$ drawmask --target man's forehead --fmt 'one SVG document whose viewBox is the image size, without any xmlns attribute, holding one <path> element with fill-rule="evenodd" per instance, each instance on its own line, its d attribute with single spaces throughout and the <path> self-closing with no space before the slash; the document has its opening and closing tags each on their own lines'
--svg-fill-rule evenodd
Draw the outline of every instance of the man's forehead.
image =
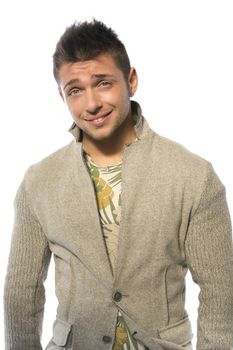
<svg viewBox="0 0 233 350">
<path fill-rule="evenodd" d="M 119 73 L 121 74 L 120 69 L 116 65 L 114 59 L 109 55 L 103 55 L 91 60 L 81 61 L 63 64 L 60 68 L 59 71 L 60 82 L 64 85 L 69 81 L 74 80 L 77 82 L 83 78 L 81 77 L 87 76 L 91 79 L 99 79 L 109 77 L 116 77 Z"/>
<path fill-rule="evenodd" d="M 108 69 L 118 69 L 114 59 L 113 59 L 111 55 L 100 55 L 95 58 L 83 61 L 79 61 L 75 62 L 65 63 L 60 67 L 59 71 L 71 71 L 80 70 L 80 71 L 84 70 L 88 70 L 92 71 L 97 69 L 101 69 L 105 68 L 105 70 Z"/>
</svg>

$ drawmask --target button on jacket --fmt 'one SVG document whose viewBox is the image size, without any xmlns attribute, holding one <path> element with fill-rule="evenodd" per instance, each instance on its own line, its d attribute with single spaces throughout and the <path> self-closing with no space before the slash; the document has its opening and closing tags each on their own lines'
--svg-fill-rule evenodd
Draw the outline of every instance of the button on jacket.
<svg viewBox="0 0 233 350">
<path fill-rule="evenodd" d="M 135 129 L 138 141 L 124 148 L 122 171 L 122 215 L 119 235 L 118 252 L 114 277 L 112 275 L 101 229 L 93 184 L 84 161 L 80 131 L 74 124 L 71 130 L 76 140 L 29 168 L 18 190 L 15 200 L 15 221 L 5 287 L 5 316 L 6 350 L 42 350 L 40 339 L 45 297 L 43 286 L 52 252 L 55 261 L 56 277 L 56 293 L 58 300 L 57 318 L 54 323 L 53 337 L 46 349 L 101 350 L 110 349 L 113 342 L 118 309 L 123 316 L 133 335 L 151 350 L 173 350 L 190 349 L 192 336 L 191 327 L 185 307 L 185 276 L 189 268 L 193 279 L 200 287 L 197 344 L 197 350 L 229 350 L 233 345 L 233 257 L 230 219 L 225 197 L 225 189 L 209 162 L 193 154 L 180 145 L 158 135 L 149 126 L 136 102 L 132 102 L 135 120 Z"/>
</svg>

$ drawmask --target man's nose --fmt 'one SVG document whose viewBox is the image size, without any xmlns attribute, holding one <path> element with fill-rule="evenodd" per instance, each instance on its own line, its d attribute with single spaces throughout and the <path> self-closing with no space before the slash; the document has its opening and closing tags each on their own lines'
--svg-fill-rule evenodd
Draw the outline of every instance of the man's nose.
<svg viewBox="0 0 233 350">
<path fill-rule="evenodd" d="M 102 105 L 101 101 L 97 93 L 96 93 L 92 90 L 86 92 L 86 112 L 91 114 L 95 114 L 101 109 Z"/>
</svg>

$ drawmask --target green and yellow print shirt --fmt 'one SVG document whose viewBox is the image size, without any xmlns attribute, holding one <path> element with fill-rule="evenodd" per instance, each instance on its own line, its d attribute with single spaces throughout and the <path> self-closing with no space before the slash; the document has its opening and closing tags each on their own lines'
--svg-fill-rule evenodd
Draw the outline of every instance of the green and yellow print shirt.
<svg viewBox="0 0 233 350">
<path fill-rule="evenodd" d="M 122 167 L 122 161 L 110 166 L 99 166 L 88 154 L 84 152 L 85 159 L 95 188 L 97 201 L 102 229 L 110 264 L 112 269 L 112 273 L 114 274 L 118 242 L 119 228 L 121 217 L 121 197 Z M 113 345 L 112 350 L 143 350 L 146 348 L 134 339 L 129 330 L 120 312 L 118 312 L 117 322 L 114 345 Z"/>
</svg>

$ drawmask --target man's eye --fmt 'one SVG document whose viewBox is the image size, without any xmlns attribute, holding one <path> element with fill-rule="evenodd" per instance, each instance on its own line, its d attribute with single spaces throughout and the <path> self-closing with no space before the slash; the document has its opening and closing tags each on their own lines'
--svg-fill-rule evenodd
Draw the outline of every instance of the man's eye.
<svg viewBox="0 0 233 350">
<path fill-rule="evenodd" d="M 107 87 L 112 85 L 111 84 L 109 81 L 102 81 L 99 83 L 99 86 Z"/>
<path fill-rule="evenodd" d="M 71 91 L 70 90 L 68 95 L 71 96 L 77 95 L 80 91 L 81 90 L 77 88 L 73 88 Z"/>
</svg>

